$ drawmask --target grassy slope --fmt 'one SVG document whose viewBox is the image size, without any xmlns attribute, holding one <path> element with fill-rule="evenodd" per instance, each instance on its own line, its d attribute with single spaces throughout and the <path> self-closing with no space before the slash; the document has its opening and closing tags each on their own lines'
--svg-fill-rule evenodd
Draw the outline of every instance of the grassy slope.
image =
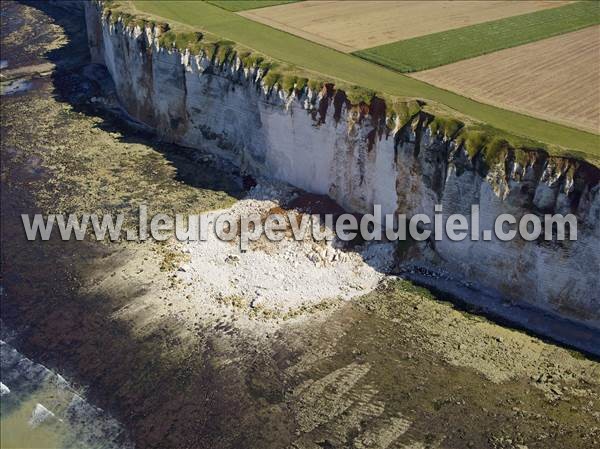
<svg viewBox="0 0 600 449">
<path fill-rule="evenodd" d="M 237 11 L 241 11 L 260 8 L 278 5 L 280 4 L 291 3 L 298 1 L 299 0 L 209 0 L 209 3 L 213 4 L 227 10 L 236 12 Z"/>
<path fill-rule="evenodd" d="M 371 63 L 252 21 L 204 2 L 140 0 L 134 2 L 137 9 L 170 20 L 190 25 L 240 43 L 275 58 L 343 81 L 401 97 L 417 97 L 435 101 L 497 128 L 517 135 L 534 139 L 549 145 L 558 145 L 571 150 L 581 151 L 597 159 L 600 155 L 600 136 L 538 119 L 477 102 L 445 90 L 433 86 Z"/>
<path fill-rule="evenodd" d="M 543 39 L 600 23 L 600 3 L 595 1 L 586 1 L 563 6 L 446 31 L 383 45 L 355 52 L 353 54 L 401 72 L 410 72 L 423 70 L 444 65 L 461 60 Z"/>
</svg>

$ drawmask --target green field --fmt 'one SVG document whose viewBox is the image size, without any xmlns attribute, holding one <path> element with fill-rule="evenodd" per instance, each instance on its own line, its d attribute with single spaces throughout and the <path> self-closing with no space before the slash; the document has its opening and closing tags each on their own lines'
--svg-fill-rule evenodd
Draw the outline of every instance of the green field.
<svg viewBox="0 0 600 449">
<path fill-rule="evenodd" d="M 209 0 L 209 3 L 220 7 L 229 11 L 235 12 L 266 7 L 279 5 L 280 4 L 293 3 L 299 0 Z"/>
<path fill-rule="evenodd" d="M 140 11 L 165 19 L 173 24 L 179 22 L 239 43 L 277 59 L 314 72 L 322 77 L 339 80 L 399 97 L 417 97 L 439 103 L 482 122 L 509 133 L 541 142 L 550 147 L 554 145 L 574 151 L 580 151 L 596 159 L 600 158 L 600 136 L 477 102 L 448 91 L 438 88 L 353 56 L 320 45 L 258 23 L 204 2 L 135 0 L 133 4 Z"/>
<path fill-rule="evenodd" d="M 436 67 L 473 57 L 562 34 L 600 23 L 600 1 L 585 1 L 559 7 L 441 32 L 392 43 L 354 52 L 354 54 L 368 60 L 401 72 L 414 72 Z"/>
</svg>

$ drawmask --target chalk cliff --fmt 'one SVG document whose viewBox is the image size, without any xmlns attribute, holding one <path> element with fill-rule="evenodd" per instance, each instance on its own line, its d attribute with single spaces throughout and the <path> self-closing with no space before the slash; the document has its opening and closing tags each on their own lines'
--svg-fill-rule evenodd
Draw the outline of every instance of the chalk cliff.
<svg viewBox="0 0 600 449">
<path fill-rule="evenodd" d="M 491 163 L 481 155 L 470 157 L 464 147 L 441 132 L 432 132 L 432 116 L 420 111 L 405 123 L 386 118 L 384 101 L 375 99 L 370 105 L 351 105 L 342 91 L 329 84 L 318 92 L 307 88 L 289 93 L 263 83 L 261 69 L 244 66 L 238 57 L 221 65 L 206 57 L 160 47 L 155 29 L 126 26 L 106 20 L 96 4 L 85 2 L 90 50 L 94 61 L 105 65 L 113 78 L 121 103 L 133 117 L 155 129 L 161 137 L 187 147 L 202 147 L 230 160 L 247 172 L 277 178 L 311 192 L 326 194 L 351 211 L 371 213 L 374 204 L 381 204 L 384 213 L 432 213 L 434 204 L 442 204 L 444 216 L 456 213 L 470 215 L 471 204 L 478 204 L 481 212 L 481 229 L 493 229 L 493 221 L 500 213 L 511 213 L 518 217 L 528 213 L 575 213 L 579 221 L 577 241 L 554 242 L 517 240 L 510 242 L 490 241 L 435 241 L 409 252 L 411 261 L 419 261 L 498 292 L 506 298 L 600 326 L 600 170 L 591 164 L 573 159 L 549 156 L 543 151 L 528 150 L 518 156 L 509 148 Z"/>
</svg>

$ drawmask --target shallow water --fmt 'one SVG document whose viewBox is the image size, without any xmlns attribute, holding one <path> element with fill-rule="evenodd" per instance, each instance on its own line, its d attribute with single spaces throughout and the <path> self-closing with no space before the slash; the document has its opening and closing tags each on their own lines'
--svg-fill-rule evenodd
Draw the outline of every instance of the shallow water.
<svg viewBox="0 0 600 449">
<path fill-rule="evenodd" d="M 13 95 L 19 93 L 25 92 L 33 88 L 34 83 L 32 81 L 25 79 L 17 79 L 10 82 L 0 85 L 0 95 L 4 96 L 5 95 Z"/>
<path fill-rule="evenodd" d="M 1 375 L 0 380 L 4 386 L 0 408 L 0 447 L 5 448 L 91 449 L 102 448 L 123 448 L 134 447 L 126 438 L 124 430 L 119 423 L 102 410 L 88 403 L 81 392 L 74 389 L 63 377 L 20 354 L 12 345 L 0 340 L 0 361 Z"/>
</svg>

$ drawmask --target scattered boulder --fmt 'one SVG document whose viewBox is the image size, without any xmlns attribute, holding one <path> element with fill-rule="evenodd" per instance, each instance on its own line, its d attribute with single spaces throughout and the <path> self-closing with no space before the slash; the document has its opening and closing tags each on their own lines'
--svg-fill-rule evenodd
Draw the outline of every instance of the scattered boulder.
<svg viewBox="0 0 600 449">
<path fill-rule="evenodd" d="M 240 257 L 239 255 L 231 254 L 225 258 L 225 262 L 231 264 L 235 264 L 239 262 L 240 261 Z"/>
<path fill-rule="evenodd" d="M 28 422 L 31 427 L 33 428 L 37 427 L 48 420 L 55 417 L 54 413 L 49 410 L 41 404 L 37 403 Z"/>
</svg>

